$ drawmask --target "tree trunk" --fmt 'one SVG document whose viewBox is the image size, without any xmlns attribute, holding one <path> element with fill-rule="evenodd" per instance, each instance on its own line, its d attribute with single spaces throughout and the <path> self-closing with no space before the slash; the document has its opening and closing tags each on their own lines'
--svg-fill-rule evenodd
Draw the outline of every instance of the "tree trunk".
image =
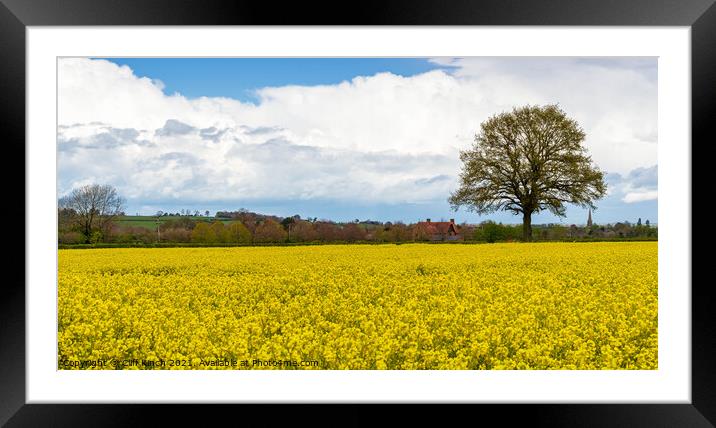
<svg viewBox="0 0 716 428">
<path fill-rule="evenodd" d="M 83 228 L 84 230 L 85 239 L 85 243 L 88 244 L 92 242 L 90 240 L 91 236 L 91 223 L 89 223 L 85 222 L 85 224 Z"/>
<path fill-rule="evenodd" d="M 523 215 L 523 239 L 525 242 L 529 242 L 533 240 L 532 239 L 531 212 L 524 212 Z"/>
</svg>

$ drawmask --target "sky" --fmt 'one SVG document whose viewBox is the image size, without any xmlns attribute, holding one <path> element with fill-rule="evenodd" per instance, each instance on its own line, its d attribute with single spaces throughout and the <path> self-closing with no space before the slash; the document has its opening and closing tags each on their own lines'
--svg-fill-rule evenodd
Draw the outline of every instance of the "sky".
<svg viewBox="0 0 716 428">
<path fill-rule="evenodd" d="M 471 148 L 481 123 L 491 116 L 524 105 L 557 104 L 586 131 L 585 144 L 595 164 L 605 173 L 609 194 L 596 203 L 595 223 L 647 220 L 657 224 L 657 58 L 495 57 L 455 58 L 62 58 L 58 60 L 58 196 L 65 195 L 76 187 L 91 183 L 112 184 L 127 201 L 125 213 L 148 215 L 158 212 L 237 210 L 241 208 L 281 216 L 295 215 L 341 221 L 368 220 L 413 222 L 427 218 L 473 223 L 488 220 L 520 224 L 521 218 L 505 212 L 478 215 L 463 208 L 452 212 L 446 198 L 457 188 L 461 164 L 458 152 Z M 584 224 L 588 215 L 586 209 L 570 206 L 564 219 L 545 212 L 533 216 L 533 223 Z"/>
</svg>

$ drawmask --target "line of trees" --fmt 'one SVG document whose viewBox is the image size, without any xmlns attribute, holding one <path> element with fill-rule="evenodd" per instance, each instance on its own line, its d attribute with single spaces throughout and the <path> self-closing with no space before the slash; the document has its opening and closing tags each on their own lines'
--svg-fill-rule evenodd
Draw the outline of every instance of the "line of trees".
<svg viewBox="0 0 716 428">
<path fill-rule="evenodd" d="M 298 215 L 283 218 L 251 212 L 247 210 L 218 212 L 214 221 L 191 215 L 159 220 L 164 215 L 157 215 L 157 229 L 124 225 L 116 221 L 122 215 L 125 201 L 112 186 L 92 184 L 80 187 L 59 200 L 58 217 L 59 244 L 126 243 L 152 243 L 159 242 L 251 245 L 269 243 L 396 242 L 427 241 L 431 239 L 417 224 L 385 223 L 370 220 L 339 223 L 315 218 L 303 219 Z M 533 240 L 656 239 L 658 235 L 657 228 L 639 219 L 635 224 L 626 221 L 605 225 L 592 225 L 588 227 L 568 226 L 557 224 L 531 226 L 531 237 L 524 239 L 524 227 L 517 225 L 505 225 L 487 221 L 478 225 L 462 224 L 457 227 L 461 241 L 494 242 Z"/>
<path fill-rule="evenodd" d="M 560 224 L 532 225 L 532 241 L 564 241 L 597 240 L 644 239 L 658 239 L 658 228 L 650 225 L 648 221 L 643 225 L 640 218 L 635 225 L 627 221 L 610 224 L 581 227 L 573 224 L 568 226 Z M 505 225 L 491 221 L 486 221 L 472 228 L 472 240 L 480 242 L 499 242 L 522 241 L 524 230 L 522 225 Z"/>
<path fill-rule="evenodd" d="M 198 217 L 202 216 L 202 212 L 198 210 L 193 211 L 189 209 L 182 209 L 178 212 L 174 213 L 162 211 L 157 211 L 156 216 L 157 217 L 180 216 L 187 216 Z M 210 213 L 209 214 L 209 210 L 203 211 L 203 216 L 208 217 Z"/>
<path fill-rule="evenodd" d="M 159 231 L 141 227 L 126 226 L 115 224 L 106 233 L 102 242 L 113 243 L 146 243 L 162 242 L 177 243 L 238 244 L 243 245 L 292 242 L 296 243 L 359 242 L 406 242 L 414 240 L 411 226 L 400 223 L 370 224 L 360 223 L 339 223 L 328 221 L 313 221 L 305 220 L 277 221 L 270 218 L 244 223 L 238 220 L 226 221 L 216 220 L 212 222 L 183 218 L 169 220 L 159 225 Z M 60 232 L 60 243 L 67 244 L 83 243 L 76 232 Z"/>
<path fill-rule="evenodd" d="M 239 220 L 209 221 L 184 217 L 165 221 L 159 225 L 159 231 L 141 227 L 126 226 L 114 223 L 102 235 L 102 239 L 90 241 L 123 244 L 150 244 L 158 242 L 172 243 L 226 244 L 247 245 L 273 243 L 340 243 L 371 242 L 382 243 L 423 242 L 431 240 L 415 224 L 370 222 L 372 221 L 343 223 L 305 219 L 295 216 L 278 221 L 270 216 L 257 215 L 265 218 L 243 222 Z M 594 225 L 590 227 L 567 226 L 558 224 L 544 225 L 535 225 L 533 229 L 533 241 L 569 241 L 611 239 L 656 239 L 658 234 L 657 227 L 638 223 L 620 222 L 612 225 Z M 463 242 L 501 242 L 522 241 L 523 229 L 521 225 L 505 225 L 489 221 L 477 225 L 465 224 L 457 225 Z M 87 242 L 79 232 L 60 229 L 60 244 L 75 244 Z"/>
</svg>

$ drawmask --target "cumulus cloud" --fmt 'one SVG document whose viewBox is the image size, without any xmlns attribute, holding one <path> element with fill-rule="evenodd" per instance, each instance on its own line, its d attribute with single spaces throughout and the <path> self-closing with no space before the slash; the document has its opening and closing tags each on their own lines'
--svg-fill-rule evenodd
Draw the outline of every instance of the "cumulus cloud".
<svg viewBox="0 0 716 428">
<path fill-rule="evenodd" d="M 481 122 L 491 115 L 524 104 L 558 103 L 585 128 L 589 151 L 600 168 L 618 178 L 615 190 L 627 203 L 656 197 L 656 59 L 554 59 L 439 58 L 432 60 L 446 68 L 406 77 L 383 72 L 330 85 L 257 88 L 257 105 L 227 98 L 187 98 L 179 94 L 165 95 L 161 81 L 135 75 L 131 69 L 105 60 L 66 58 L 59 61 L 59 108 L 58 145 L 60 194 L 88 181 L 115 184 L 123 194 L 138 201 L 169 199 L 200 201 L 225 201 L 257 198 L 354 200 L 381 203 L 444 201 L 455 187 L 460 166 L 458 151 L 470 147 Z"/>
<path fill-rule="evenodd" d="M 621 201 L 627 203 L 631 203 L 649 201 L 658 199 L 658 172 L 657 165 L 649 168 L 638 168 L 630 172 L 626 179 L 625 194 Z"/>
<path fill-rule="evenodd" d="M 623 176 L 617 173 L 608 174 L 605 178 L 611 196 L 619 196 L 624 203 L 633 203 L 654 200 L 658 200 L 658 165 L 652 165 L 654 166 L 637 168 Z"/>
<path fill-rule="evenodd" d="M 622 200 L 627 203 L 642 202 L 644 201 L 655 200 L 657 199 L 658 195 L 656 190 L 649 190 L 651 191 L 646 191 L 630 192 L 626 194 Z"/>
<path fill-rule="evenodd" d="M 454 68 L 453 76 L 467 80 L 481 82 L 480 93 L 488 104 L 492 104 L 497 110 L 508 110 L 514 105 L 529 103 L 534 104 L 557 103 L 584 128 L 587 136 L 585 143 L 597 164 L 604 170 L 624 174 L 635 168 L 657 164 L 657 70 L 655 58 L 474 58 L 435 58 L 433 62 Z"/>
<path fill-rule="evenodd" d="M 108 174 L 116 180 L 121 175 L 122 192 L 132 198 L 144 200 L 161 198 L 199 201 L 278 198 L 291 199 L 323 199 L 394 203 L 429 200 L 437 194 L 447 194 L 453 182 L 456 165 L 453 158 L 438 154 L 412 154 L 388 150 L 371 152 L 313 146 L 297 143 L 277 129 L 270 133 L 255 133 L 252 128 L 217 128 L 210 132 L 211 139 L 206 140 L 207 130 L 171 122 L 146 135 L 153 135 L 151 144 L 139 139 L 140 131 L 129 132 L 108 127 L 104 133 L 81 132 L 82 127 L 74 127 L 70 136 L 66 129 L 60 129 L 58 136 L 60 173 L 60 193 L 66 193 L 88 177 L 104 183 Z M 112 144 L 98 144 L 106 135 L 115 135 Z M 92 150 L 78 151 L 78 147 L 92 147 Z"/>
<path fill-rule="evenodd" d="M 189 125 L 174 119 L 170 119 L 165 122 L 164 126 L 156 131 L 156 135 L 161 136 L 184 135 L 192 132 L 195 128 Z"/>
<path fill-rule="evenodd" d="M 642 188 L 646 187 L 649 188 L 656 188 L 658 184 L 658 167 L 655 165 L 648 168 L 637 168 L 631 171 L 626 178 L 629 183 L 631 187 Z"/>
</svg>

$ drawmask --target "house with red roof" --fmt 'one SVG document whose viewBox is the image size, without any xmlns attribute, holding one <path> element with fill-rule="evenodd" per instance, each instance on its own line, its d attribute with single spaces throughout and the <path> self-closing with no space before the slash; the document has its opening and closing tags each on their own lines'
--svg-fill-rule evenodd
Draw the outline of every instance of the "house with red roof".
<svg viewBox="0 0 716 428">
<path fill-rule="evenodd" d="M 459 226 L 451 218 L 449 222 L 433 222 L 429 219 L 426 219 L 426 221 L 417 223 L 414 228 L 414 239 L 417 240 L 440 241 L 456 241 L 463 240 L 463 237 L 459 230 Z"/>
</svg>

